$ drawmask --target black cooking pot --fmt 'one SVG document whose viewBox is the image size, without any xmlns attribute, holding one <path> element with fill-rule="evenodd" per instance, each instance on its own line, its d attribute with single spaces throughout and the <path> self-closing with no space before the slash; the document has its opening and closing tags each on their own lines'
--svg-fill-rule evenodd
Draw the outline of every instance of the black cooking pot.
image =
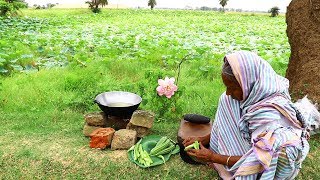
<svg viewBox="0 0 320 180">
<path fill-rule="evenodd" d="M 105 92 L 100 94 L 96 96 L 94 102 L 97 103 L 101 110 L 107 115 L 118 116 L 116 117 L 130 118 L 135 110 L 138 108 L 142 100 L 142 98 L 136 94 L 130 92 L 118 91 L 112 91 L 108 92 Z"/>
</svg>

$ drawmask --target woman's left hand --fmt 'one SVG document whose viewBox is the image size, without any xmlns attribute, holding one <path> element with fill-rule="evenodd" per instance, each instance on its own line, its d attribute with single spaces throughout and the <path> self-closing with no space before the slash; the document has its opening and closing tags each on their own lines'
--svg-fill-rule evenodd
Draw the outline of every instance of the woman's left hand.
<svg viewBox="0 0 320 180">
<path fill-rule="evenodd" d="M 197 149 L 191 149 L 187 151 L 187 153 L 190 157 L 191 156 L 195 157 L 198 161 L 207 163 L 208 162 L 212 162 L 214 157 L 215 153 L 209 149 L 205 148 L 201 142 L 200 143 L 200 149 L 196 150 Z"/>
</svg>

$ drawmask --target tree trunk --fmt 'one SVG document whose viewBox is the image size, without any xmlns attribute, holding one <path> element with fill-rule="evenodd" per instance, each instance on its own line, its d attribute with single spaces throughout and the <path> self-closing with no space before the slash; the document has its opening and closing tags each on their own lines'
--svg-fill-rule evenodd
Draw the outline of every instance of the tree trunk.
<svg viewBox="0 0 320 180">
<path fill-rule="evenodd" d="M 311 99 L 320 103 L 320 0 L 292 0 L 287 9 L 286 17 L 287 27 L 287 33 L 291 49 L 291 54 L 286 75 L 286 76 L 290 81 L 290 92 L 294 100 L 299 99 L 306 95 Z"/>
</svg>

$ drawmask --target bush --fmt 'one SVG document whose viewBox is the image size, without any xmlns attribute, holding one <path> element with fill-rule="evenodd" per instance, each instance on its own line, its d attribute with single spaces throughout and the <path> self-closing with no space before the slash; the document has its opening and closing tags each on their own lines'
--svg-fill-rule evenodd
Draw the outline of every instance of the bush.
<svg viewBox="0 0 320 180">
<path fill-rule="evenodd" d="M 9 15 L 14 16 L 18 14 L 18 10 L 22 8 L 27 8 L 28 5 L 22 0 L 0 0 L 0 16 L 5 16 Z"/>
<path fill-rule="evenodd" d="M 270 14 L 271 12 L 271 17 L 275 17 L 279 15 L 280 8 L 276 6 L 274 7 L 272 7 L 269 11 Z"/>
<path fill-rule="evenodd" d="M 51 3 L 47 3 L 46 5 L 42 5 L 34 4 L 33 7 L 35 9 L 50 9 L 54 7 L 60 3 L 53 4 Z"/>
<path fill-rule="evenodd" d="M 99 5 L 103 7 L 104 6 L 108 5 L 108 0 L 93 0 L 91 1 L 86 1 L 85 3 L 89 5 L 89 9 L 90 8 L 92 12 L 96 13 L 100 13 L 101 12 L 101 8 L 100 10 Z"/>
</svg>

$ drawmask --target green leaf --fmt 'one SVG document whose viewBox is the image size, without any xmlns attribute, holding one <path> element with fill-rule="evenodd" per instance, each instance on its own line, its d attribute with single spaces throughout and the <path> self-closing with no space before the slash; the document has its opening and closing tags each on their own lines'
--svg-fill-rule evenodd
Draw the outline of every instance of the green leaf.
<svg viewBox="0 0 320 180">
<path fill-rule="evenodd" d="M 43 53 L 44 52 L 44 48 L 41 46 L 39 46 L 37 50 L 39 53 Z"/>
<path fill-rule="evenodd" d="M 3 74 L 10 72 L 7 70 L 2 67 L 0 67 L 0 73 L 4 73 Z"/>
<path fill-rule="evenodd" d="M 17 71 L 22 71 L 23 69 L 24 68 L 20 65 L 11 65 L 12 68 Z"/>
</svg>

